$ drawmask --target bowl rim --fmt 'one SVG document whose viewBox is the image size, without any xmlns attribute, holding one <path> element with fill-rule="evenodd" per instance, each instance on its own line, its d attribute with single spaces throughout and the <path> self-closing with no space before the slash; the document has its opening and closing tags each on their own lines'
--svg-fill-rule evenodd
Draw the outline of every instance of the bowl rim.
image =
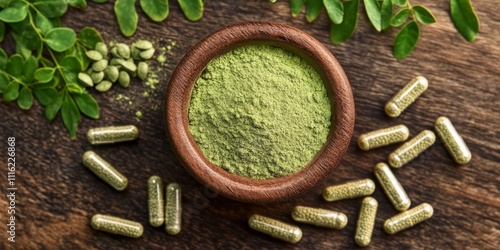
<svg viewBox="0 0 500 250">
<path fill-rule="evenodd" d="M 313 187 L 328 175 L 340 162 L 348 147 L 354 130 L 354 101 L 349 83 L 344 71 L 336 59 L 324 45 L 311 36 L 300 30 L 287 25 L 268 22 L 244 22 L 225 27 L 209 35 L 195 45 L 191 49 L 178 64 L 171 77 L 167 89 L 165 103 L 165 126 L 170 144 L 177 158 L 187 171 L 204 186 L 230 199 L 252 203 L 267 203 L 281 201 L 295 197 Z M 230 173 L 208 161 L 200 151 L 189 130 L 188 109 L 194 84 L 209 62 L 214 58 L 238 46 L 254 43 L 275 44 L 300 54 L 304 58 L 310 58 L 319 69 L 330 92 L 332 104 L 332 115 L 335 119 L 324 146 L 310 162 L 302 170 L 287 176 L 263 180 L 253 179 Z"/>
</svg>

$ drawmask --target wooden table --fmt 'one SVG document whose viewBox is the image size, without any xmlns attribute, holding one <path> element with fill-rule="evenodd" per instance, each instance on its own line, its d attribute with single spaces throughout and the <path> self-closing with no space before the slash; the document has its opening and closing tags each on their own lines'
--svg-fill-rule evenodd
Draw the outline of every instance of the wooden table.
<svg viewBox="0 0 500 250">
<path fill-rule="evenodd" d="M 415 51 L 406 60 L 398 61 L 392 56 L 392 43 L 397 31 L 392 30 L 379 34 L 369 25 L 365 14 L 361 14 L 357 31 L 349 41 L 339 46 L 332 46 L 329 41 L 329 22 L 325 12 L 315 23 L 307 24 L 301 14 L 297 19 L 290 18 L 287 0 L 273 5 L 264 0 L 244 1 L 207 1 L 203 20 L 193 23 L 185 19 L 176 1 L 172 1 L 169 19 L 162 23 L 151 23 L 141 12 L 140 29 L 132 39 L 125 39 L 119 34 L 110 3 L 99 5 L 91 3 L 85 11 L 69 10 L 62 23 L 78 30 L 85 26 L 94 26 L 103 31 L 105 40 L 131 43 L 137 39 L 164 40 L 160 45 L 165 46 L 168 38 L 176 43 L 159 75 L 161 80 L 155 91 L 135 81 L 127 91 L 117 87 L 104 94 L 95 94 L 101 106 L 101 120 L 83 119 L 76 140 L 70 140 L 59 118 L 51 123 L 43 119 L 43 110 L 37 103 L 30 111 L 22 111 L 13 103 L 0 102 L 0 161 L 2 193 L 0 200 L 2 230 L 0 249 L 188 249 L 250 249 L 267 248 L 340 249 L 356 247 L 353 238 L 361 199 L 329 203 L 322 200 L 320 194 L 326 186 L 360 178 L 374 178 L 372 167 L 383 160 L 397 145 L 362 153 L 355 141 L 363 132 L 398 124 L 408 125 L 412 136 L 425 129 L 431 129 L 436 118 L 443 115 L 449 117 L 468 145 L 474 157 L 467 166 L 456 166 L 440 141 L 418 158 L 395 172 L 415 206 L 426 201 L 434 206 L 435 214 L 431 220 L 395 235 L 388 235 L 383 230 L 383 221 L 397 213 L 378 186 L 373 196 L 380 202 L 371 247 L 378 249 L 394 248 L 407 249 L 497 249 L 500 245 L 500 105 L 498 78 L 500 74 L 500 13 L 495 0 L 475 0 L 474 5 L 481 21 L 481 32 L 474 43 L 468 43 L 455 31 L 448 14 L 448 1 L 422 1 L 437 17 L 438 23 L 423 27 L 421 39 Z M 356 123 L 353 139 L 346 155 L 336 170 L 314 189 L 298 198 L 284 203 L 269 205 L 253 205 L 232 201 L 211 192 L 194 180 L 177 161 L 167 141 L 163 125 L 163 97 L 172 71 L 191 46 L 210 33 L 230 24 L 254 20 L 264 20 L 285 23 L 302 29 L 326 45 L 342 64 L 351 83 L 356 103 Z M 342 211 L 348 215 L 349 223 L 342 231 L 330 230 L 301 224 L 303 239 L 294 246 L 250 230 L 246 220 L 253 212 L 291 222 L 290 213 L 294 205 L 306 205 Z M 159 175 L 167 182 L 179 182 L 183 187 L 183 202 L 184 210 L 183 231 L 177 236 L 168 236 L 162 228 L 153 228 L 148 223 L 146 180 L 152 175 Z M 417 73 L 426 76 L 431 84 L 427 92 L 400 117 L 395 119 L 387 117 L 383 111 L 384 103 Z M 7 155 L 6 142 L 8 137 L 15 137 L 17 157 L 16 243 L 7 243 L 6 159 Z M 81 155 L 90 148 L 101 155 L 129 178 L 129 187 L 123 192 L 116 192 L 81 164 Z M 88 128 L 115 124 L 135 124 L 141 131 L 140 139 L 134 142 L 105 146 L 90 146 L 84 138 Z M 95 231 L 90 226 L 90 217 L 97 213 L 110 214 L 141 222 L 146 228 L 141 239 L 131 239 Z M 119 94 L 129 97 L 131 101 L 116 100 Z M 137 110 L 144 114 L 139 120 L 134 116 Z"/>
</svg>

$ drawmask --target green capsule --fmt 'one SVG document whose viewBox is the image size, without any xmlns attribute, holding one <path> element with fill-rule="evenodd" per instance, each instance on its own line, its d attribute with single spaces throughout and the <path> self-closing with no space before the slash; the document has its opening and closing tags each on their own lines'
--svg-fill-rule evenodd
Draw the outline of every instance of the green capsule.
<svg viewBox="0 0 500 250">
<path fill-rule="evenodd" d="M 409 136 L 409 131 L 407 127 L 403 125 L 398 125 L 391 127 L 377 130 L 361 135 L 358 140 L 358 146 L 363 150 L 368 150 L 400 142 L 405 141 Z"/>
<path fill-rule="evenodd" d="M 116 43 L 117 53 L 121 58 L 127 59 L 130 58 L 130 50 L 129 46 L 123 43 L 118 43 L 117 45 Z"/>
<path fill-rule="evenodd" d="M 127 125 L 125 126 L 114 126 L 94 128 L 90 129 L 87 133 L 87 139 L 89 143 L 93 145 L 102 144 L 109 144 L 113 143 L 130 141 L 134 140 L 138 138 L 139 132 L 137 127 L 132 125 Z"/>
<path fill-rule="evenodd" d="M 123 190 L 127 187 L 128 183 L 127 178 L 117 171 L 117 170 L 95 153 L 92 151 L 86 151 L 83 156 L 83 164 L 88 168 L 95 174 L 115 189 L 119 191 Z"/>
<path fill-rule="evenodd" d="M 148 60 L 152 58 L 155 52 L 155 50 L 156 49 L 153 48 L 140 52 L 140 57 L 145 60 Z"/>
<path fill-rule="evenodd" d="M 385 109 L 386 114 L 391 117 L 397 117 L 411 104 L 428 88 L 428 82 L 426 78 L 422 76 L 418 76 L 413 79 L 402 89 L 386 104 Z"/>
<path fill-rule="evenodd" d="M 406 210 L 410 207 L 411 203 L 410 199 L 401 185 L 392 172 L 388 165 L 384 163 L 379 163 L 375 166 L 374 171 L 375 175 L 383 189 L 386 195 L 397 210 L 402 211 Z"/>
<path fill-rule="evenodd" d="M 295 221 L 314 225 L 324 227 L 335 229 L 340 229 L 344 228 L 347 224 L 348 220 L 347 216 L 343 213 L 330 210 L 301 206 L 296 206 L 292 212 L 292 217 Z"/>
<path fill-rule="evenodd" d="M 92 64 L 92 70 L 96 72 L 100 72 L 105 70 L 105 69 L 108 65 L 108 60 L 104 59 L 100 59 L 102 60 L 97 61 Z"/>
<path fill-rule="evenodd" d="M 129 86 L 130 82 L 130 76 L 127 72 L 123 71 L 122 70 L 119 74 L 118 82 L 122 87 L 127 88 Z"/>
<path fill-rule="evenodd" d="M 168 234 L 173 235 L 177 235 L 181 231 L 182 223 L 182 193 L 180 185 L 176 183 L 170 183 L 166 188 L 166 194 L 165 217 L 165 227 Z"/>
<path fill-rule="evenodd" d="M 435 129 L 438 135 L 448 151 L 451 155 L 457 164 L 467 164 L 471 159 L 471 153 L 463 139 L 458 133 L 449 119 L 445 117 L 439 117 L 435 123 Z"/>
<path fill-rule="evenodd" d="M 363 180 L 352 181 L 342 184 L 327 187 L 323 193 L 323 198 L 327 201 L 336 201 L 346 199 L 351 199 L 371 195 L 375 190 L 375 184 L 372 180 L 368 179 L 361 179 Z"/>
<path fill-rule="evenodd" d="M 384 226 L 384 230 L 389 234 L 394 234 L 403 230 L 404 230 L 431 218 L 434 211 L 432 206 L 428 203 L 424 203 L 420 205 L 411 209 L 398 214 L 392 217 L 385 221 Z"/>
<path fill-rule="evenodd" d="M 143 233 L 143 227 L 140 223 L 112 216 L 106 215 L 97 214 L 92 217 L 91 222 L 91 226 L 96 230 L 102 231 L 114 234 L 135 238 L 141 237 Z"/>
<path fill-rule="evenodd" d="M 90 50 L 85 52 L 87 57 L 91 60 L 95 61 L 99 61 L 99 60 L 103 59 L 103 55 L 99 52 L 95 50 Z"/>
<path fill-rule="evenodd" d="M 145 62 L 139 62 L 137 67 L 137 71 L 138 77 L 142 80 L 143 80 L 147 77 L 148 71 L 148 64 Z"/>
<path fill-rule="evenodd" d="M 92 79 L 88 74 L 84 73 L 79 73 L 78 75 L 78 79 L 84 84 L 89 87 L 93 87 L 94 85 L 94 83 Z"/>
<path fill-rule="evenodd" d="M 118 80 L 119 76 L 119 71 L 117 67 L 115 66 L 108 66 L 105 71 L 106 76 L 108 80 L 112 82 L 116 82 Z"/>
<path fill-rule="evenodd" d="M 357 223 L 356 231 L 355 236 L 355 242 L 360 246 L 366 246 L 370 244 L 376 217 L 377 210 L 378 206 L 378 202 L 374 198 L 370 197 L 367 197 L 363 199 Z"/>
<path fill-rule="evenodd" d="M 302 237 L 302 232 L 300 228 L 296 226 L 292 225 L 267 217 L 255 214 L 249 218 L 248 223 L 250 227 L 255 230 L 269 235 L 275 238 L 283 240 L 290 243 L 296 243 L 300 241 Z"/>
<path fill-rule="evenodd" d="M 102 72 L 93 72 L 91 75 L 92 80 L 94 84 L 97 84 L 103 81 L 104 77 L 104 72 L 100 71 Z"/>
<path fill-rule="evenodd" d="M 391 166 L 395 168 L 399 168 L 419 156 L 423 152 L 434 144 L 435 140 L 435 134 L 429 130 L 425 130 L 401 146 L 390 154 L 388 158 L 388 161 Z"/>
<path fill-rule="evenodd" d="M 107 58 L 108 54 L 108 47 L 106 46 L 107 45 L 101 42 L 97 42 L 95 46 L 95 50 L 99 52 L 104 57 L 102 58 Z"/>
<path fill-rule="evenodd" d="M 158 227 L 162 225 L 165 219 L 164 210 L 165 203 L 164 196 L 163 182 L 159 176 L 151 176 L 148 181 L 148 196 L 149 218 L 150 224 L 154 227 Z"/>
</svg>

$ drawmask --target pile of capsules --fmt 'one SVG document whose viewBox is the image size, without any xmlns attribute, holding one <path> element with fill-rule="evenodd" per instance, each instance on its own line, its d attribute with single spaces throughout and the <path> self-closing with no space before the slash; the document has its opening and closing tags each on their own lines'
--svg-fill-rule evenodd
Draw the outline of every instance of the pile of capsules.
<svg viewBox="0 0 500 250">
<path fill-rule="evenodd" d="M 181 199 L 182 193 L 180 185 L 176 183 L 169 183 L 164 190 L 162 178 L 155 176 L 151 176 L 148 181 L 148 195 L 149 217 L 150 224 L 155 227 L 162 226 L 165 222 L 165 228 L 168 234 L 175 235 L 181 231 L 182 211 L 182 206 Z M 103 159 L 93 151 L 88 151 L 84 153 L 82 161 L 84 165 L 100 178 L 118 191 L 124 190 L 128 184 L 128 179 L 118 171 L 109 163 Z M 120 235 L 136 238 L 142 236 L 144 229 L 140 223 L 108 215 L 96 214 L 91 218 L 91 225 L 94 229 Z M 137 139 L 139 134 L 138 128 L 132 125 L 126 126 L 118 126 L 95 128 L 89 130 L 87 134 L 87 139 L 90 144 L 94 145 L 130 141 Z"/>
<path fill-rule="evenodd" d="M 394 234 L 431 218 L 433 214 L 433 207 L 426 202 L 410 209 L 411 202 L 403 187 L 396 178 L 387 163 L 377 163 L 373 171 L 384 192 L 396 210 L 401 212 L 386 220 L 384 224 L 384 230 L 389 234 Z M 369 196 L 375 191 L 375 183 L 369 179 L 362 179 L 328 187 L 323 191 L 323 198 L 327 201 L 334 201 L 364 197 L 359 214 L 355 236 L 355 242 L 362 247 L 370 244 L 375 221 L 378 204 L 377 200 Z M 347 216 L 343 213 L 330 210 L 300 206 L 296 206 L 291 215 L 293 220 L 322 227 L 341 229 L 345 227 L 348 221 Z M 471 153 L 461 137 L 457 132 L 449 119 L 445 117 L 439 117 L 435 123 L 434 128 L 448 151 L 457 164 L 467 164 L 471 159 Z M 398 148 L 388 156 L 388 164 L 394 168 L 400 168 L 415 158 L 434 144 L 436 137 L 432 131 L 426 129 Z M 265 233 L 273 237 L 292 243 L 298 242 L 302 237 L 302 232 L 299 227 L 260 215 L 254 214 L 249 218 L 248 223 L 252 229 Z M 358 140 L 358 146 L 364 151 L 405 141 L 409 138 L 409 130 L 404 124 L 391 127 L 377 130 L 361 135 Z M 385 107 L 386 114 L 391 117 L 397 117 L 428 88 L 428 80 L 420 75 L 413 79 L 388 102 Z"/>
</svg>

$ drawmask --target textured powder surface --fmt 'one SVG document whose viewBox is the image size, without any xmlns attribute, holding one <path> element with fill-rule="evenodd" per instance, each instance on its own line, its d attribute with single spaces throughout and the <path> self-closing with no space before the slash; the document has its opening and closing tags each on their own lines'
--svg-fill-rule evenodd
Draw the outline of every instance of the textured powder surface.
<svg viewBox="0 0 500 250">
<path fill-rule="evenodd" d="M 193 90 L 189 110 L 189 129 L 202 152 L 210 161 L 232 173 L 256 179 L 266 179 L 285 176 L 298 171 L 308 164 L 325 143 L 328 135 L 331 122 L 331 107 L 326 88 L 318 72 L 310 65 L 298 56 L 280 48 L 264 45 L 250 45 L 235 49 L 211 61 L 197 81 Z"/>
</svg>

